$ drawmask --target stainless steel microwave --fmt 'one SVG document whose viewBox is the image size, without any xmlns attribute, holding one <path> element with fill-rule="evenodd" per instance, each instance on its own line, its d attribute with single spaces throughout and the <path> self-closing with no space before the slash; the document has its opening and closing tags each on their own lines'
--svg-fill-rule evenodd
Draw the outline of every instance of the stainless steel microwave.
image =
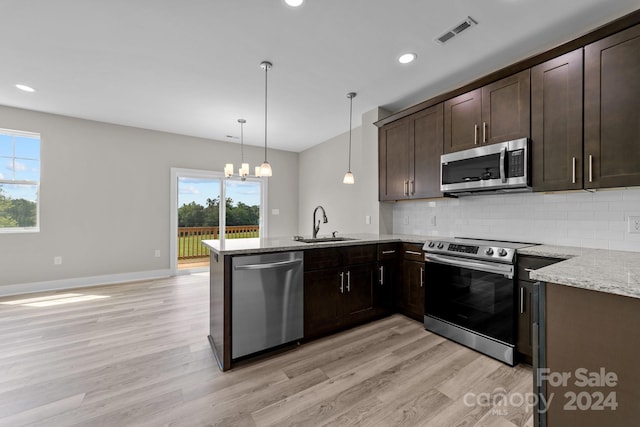
<svg viewBox="0 0 640 427">
<path fill-rule="evenodd" d="M 441 155 L 441 191 L 445 193 L 460 195 L 484 192 L 506 192 L 531 191 L 529 142 L 527 138 L 488 145 L 457 152 Z"/>
</svg>

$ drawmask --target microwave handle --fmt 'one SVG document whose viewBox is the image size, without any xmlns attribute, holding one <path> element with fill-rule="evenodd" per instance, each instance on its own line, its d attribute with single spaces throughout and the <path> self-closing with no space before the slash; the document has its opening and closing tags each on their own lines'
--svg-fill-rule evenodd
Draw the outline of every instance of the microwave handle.
<svg viewBox="0 0 640 427">
<path fill-rule="evenodd" d="M 505 160 L 507 151 L 507 147 L 505 147 L 501 150 L 500 155 L 500 175 L 502 180 L 502 184 L 507 182 L 507 178 L 505 172 Z"/>
</svg>

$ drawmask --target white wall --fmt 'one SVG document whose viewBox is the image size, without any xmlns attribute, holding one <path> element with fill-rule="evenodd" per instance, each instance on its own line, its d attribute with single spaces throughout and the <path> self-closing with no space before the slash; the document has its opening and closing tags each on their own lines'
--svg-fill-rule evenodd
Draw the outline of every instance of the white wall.
<svg viewBox="0 0 640 427">
<path fill-rule="evenodd" d="M 355 177 L 355 185 L 342 184 L 342 179 L 348 168 L 348 131 L 300 153 L 299 162 L 299 213 L 298 234 L 308 236 L 312 233 L 312 215 L 315 207 L 320 204 L 326 209 L 328 224 L 321 224 L 319 235 L 327 235 L 336 230 L 342 233 L 378 233 L 380 228 L 378 194 L 378 128 L 372 124 L 385 114 L 384 110 L 374 109 L 362 115 L 362 127 L 354 128 L 352 134 L 352 154 L 351 169 Z M 366 225 L 365 220 L 366 215 L 371 216 L 371 223 Z"/>
<path fill-rule="evenodd" d="M 222 171 L 224 164 L 229 161 L 239 162 L 240 146 L 235 144 L 102 123 L 0 106 L 0 127 L 41 133 L 40 233 L 0 234 L 0 286 L 76 278 L 150 271 L 169 271 L 170 210 L 170 169 L 174 167 Z M 268 155 L 275 175 L 268 182 L 268 235 L 292 235 L 298 231 L 298 153 L 270 150 Z M 245 147 L 245 156 L 252 166 L 263 161 L 263 150 L 258 147 Z M 63 257 L 63 265 L 53 266 L 53 256 Z M 154 249 L 161 249 L 161 258 L 154 258 Z M 271 215 L 271 209 L 279 209 L 279 216 Z"/>
<path fill-rule="evenodd" d="M 400 202 L 393 205 L 393 229 L 394 233 L 454 237 L 472 237 L 521 241 L 556 245 L 606 249 L 640 252 L 640 234 L 628 234 L 627 216 L 640 216 L 640 188 L 631 188 L 591 192 L 566 192 L 549 194 L 535 193 L 462 197 L 458 199 L 441 199 L 430 201 L 418 201 Z M 431 219 L 435 215 L 436 225 L 431 225 Z"/>
</svg>

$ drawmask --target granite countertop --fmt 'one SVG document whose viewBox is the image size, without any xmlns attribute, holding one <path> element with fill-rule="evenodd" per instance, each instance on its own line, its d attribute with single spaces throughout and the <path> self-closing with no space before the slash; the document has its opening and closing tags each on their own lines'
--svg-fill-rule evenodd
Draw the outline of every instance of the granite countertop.
<svg viewBox="0 0 640 427">
<path fill-rule="evenodd" d="M 640 252 L 628 252 L 545 245 L 538 245 L 517 250 L 519 254 L 563 259 L 560 262 L 534 271 L 529 274 L 532 279 L 550 283 L 554 283 L 640 299 Z M 346 237 L 354 240 L 332 242 L 310 243 L 295 241 L 286 236 L 267 238 L 239 239 L 227 239 L 221 244 L 221 240 L 203 240 L 203 244 L 219 255 L 243 255 L 248 254 L 358 245 L 392 242 L 401 242 L 422 244 L 427 240 L 438 237 L 428 236 L 391 234 L 387 235 L 367 234 L 340 234 L 339 237 Z M 325 234 L 318 237 L 327 237 Z"/>
<path fill-rule="evenodd" d="M 286 236 L 267 238 L 233 239 L 225 239 L 224 243 L 219 240 L 203 240 L 202 243 L 214 252 L 220 255 L 236 255 L 309 249 L 325 247 L 335 247 L 392 242 L 401 242 L 423 244 L 430 236 L 406 235 L 348 234 L 339 234 L 339 237 L 344 237 L 352 240 L 329 242 L 308 243 L 292 240 L 292 238 Z M 317 237 L 329 237 L 324 234 Z"/>
<path fill-rule="evenodd" d="M 540 245 L 519 250 L 518 254 L 560 258 L 564 261 L 530 272 L 531 279 L 550 283 L 554 283 L 629 297 L 640 298 L 640 252 L 629 252 L 595 249 Z"/>
</svg>

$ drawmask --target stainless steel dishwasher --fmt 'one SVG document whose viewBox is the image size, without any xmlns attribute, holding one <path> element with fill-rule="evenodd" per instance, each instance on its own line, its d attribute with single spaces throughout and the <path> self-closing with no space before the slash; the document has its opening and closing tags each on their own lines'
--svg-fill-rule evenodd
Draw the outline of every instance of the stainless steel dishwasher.
<svg viewBox="0 0 640 427">
<path fill-rule="evenodd" d="M 232 261 L 232 313 L 231 336 L 232 358 L 237 358 L 301 339 L 303 335 L 303 251 L 241 256 L 233 256 Z"/>
</svg>

